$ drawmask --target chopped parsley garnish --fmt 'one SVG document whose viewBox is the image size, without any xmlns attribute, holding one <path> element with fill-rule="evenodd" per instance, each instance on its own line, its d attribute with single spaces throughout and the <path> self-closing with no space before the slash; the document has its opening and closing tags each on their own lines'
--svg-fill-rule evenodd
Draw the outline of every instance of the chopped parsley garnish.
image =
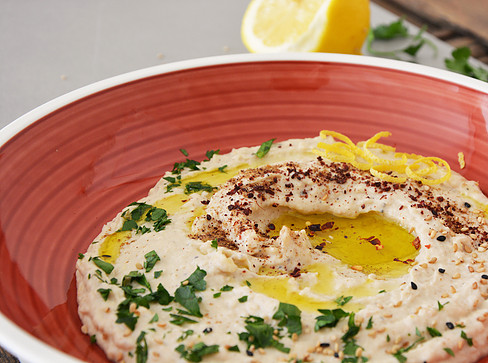
<svg viewBox="0 0 488 363">
<path fill-rule="evenodd" d="M 134 330 L 135 326 L 137 322 L 138 318 L 133 312 L 130 312 L 130 307 L 131 301 L 130 299 L 126 299 L 118 306 L 117 313 L 116 312 L 117 318 L 116 323 L 125 324 L 129 329 Z"/>
<path fill-rule="evenodd" d="M 461 331 L 461 336 L 460 334 L 461 338 L 462 338 L 467 341 L 468 346 L 473 346 L 473 343 L 472 338 L 469 338 L 464 331 Z"/>
<path fill-rule="evenodd" d="M 181 175 L 176 176 L 178 177 L 163 177 L 163 179 L 169 182 L 169 183 L 166 188 L 166 193 L 172 192 L 173 188 L 181 186 Z"/>
<path fill-rule="evenodd" d="M 236 352 L 240 352 L 240 350 L 238 346 L 236 345 L 232 346 L 227 348 L 228 351 Z"/>
<path fill-rule="evenodd" d="M 136 233 L 140 233 L 143 234 L 151 231 L 149 227 L 144 226 L 140 226 L 137 222 L 142 220 L 145 214 L 144 222 L 152 222 L 154 231 L 158 232 L 165 229 L 165 226 L 172 221 L 168 218 L 166 210 L 160 208 L 154 207 L 148 204 L 144 203 L 134 202 L 128 206 L 136 206 L 129 214 L 127 211 L 123 213 L 123 217 L 126 218 L 120 230 L 121 231 L 127 231 L 136 230 Z M 130 214 L 130 218 L 126 215 Z"/>
<path fill-rule="evenodd" d="M 96 335 L 91 335 L 90 338 L 90 343 L 95 344 L 97 340 L 96 337 Z"/>
<path fill-rule="evenodd" d="M 251 286 L 251 283 L 247 280 L 245 280 L 246 285 L 249 287 Z"/>
<path fill-rule="evenodd" d="M 211 246 L 216 249 L 218 249 L 218 243 L 217 239 L 215 239 L 211 241 Z"/>
<path fill-rule="evenodd" d="M 340 297 L 335 300 L 334 300 L 339 306 L 343 306 L 350 301 L 353 297 L 351 296 L 340 296 Z"/>
<path fill-rule="evenodd" d="M 357 335 L 360 329 L 360 325 L 356 325 L 355 322 L 355 313 L 351 313 L 349 314 L 348 325 L 348 329 L 345 334 L 340 338 L 345 342 Z"/>
<path fill-rule="evenodd" d="M 218 345 L 211 345 L 209 346 L 202 342 L 200 342 L 196 344 L 191 348 L 187 348 L 182 344 L 175 348 L 176 351 L 179 352 L 181 357 L 188 361 L 193 362 L 201 362 L 204 356 L 216 353 L 220 350 Z"/>
<path fill-rule="evenodd" d="M 372 316 L 371 316 L 368 321 L 367 325 L 365 329 L 369 330 L 372 329 L 373 325 L 373 320 Z"/>
<path fill-rule="evenodd" d="M 423 36 L 426 29 L 425 26 L 420 29 L 417 34 L 414 35 L 410 34 L 403 22 L 405 18 L 400 18 L 400 19 L 389 24 L 382 24 L 370 30 L 367 37 L 366 44 L 367 50 L 371 55 L 389 57 L 400 59 L 402 54 L 406 54 L 410 56 L 415 57 L 420 49 L 425 45 L 427 45 L 435 51 L 433 52 L 437 52 L 437 48 L 433 42 Z M 374 42 L 378 40 L 383 41 L 393 40 L 391 39 L 403 39 L 408 40 L 408 44 L 398 49 L 386 51 L 379 51 L 373 48 Z"/>
<path fill-rule="evenodd" d="M 441 311 L 444 307 L 446 305 L 450 303 L 448 302 L 447 302 L 443 304 L 438 301 L 437 302 L 438 306 L 438 310 Z"/>
<path fill-rule="evenodd" d="M 290 336 L 295 333 L 299 336 L 302 332 L 301 315 L 301 311 L 294 305 L 280 302 L 278 309 L 274 315 L 273 314 L 273 319 L 279 320 L 278 326 L 282 327 L 286 327 Z"/>
<path fill-rule="evenodd" d="M 264 319 L 256 316 L 250 316 L 244 319 L 246 324 L 245 326 L 246 332 L 239 333 L 239 339 L 247 343 L 247 348 L 248 350 L 252 344 L 256 348 L 260 348 L 273 347 L 285 353 L 289 353 L 290 349 L 284 346 L 279 340 L 280 336 L 276 334 L 276 338 L 273 338 L 275 329 L 270 325 L 264 322 Z"/>
<path fill-rule="evenodd" d="M 194 181 L 196 182 L 188 182 L 185 186 L 185 194 L 190 194 L 203 191 L 206 191 L 211 193 L 216 188 L 210 185 L 210 184 L 198 181 Z"/>
<path fill-rule="evenodd" d="M 230 291 L 234 289 L 234 287 L 229 285 L 227 285 L 223 286 L 220 290 L 220 291 L 225 292 Z"/>
<path fill-rule="evenodd" d="M 469 63 L 469 59 L 471 55 L 471 50 L 467 47 L 461 47 L 456 49 L 451 53 L 452 57 L 444 60 L 447 69 L 482 81 L 488 82 L 488 71 L 481 67 L 475 67 Z"/>
<path fill-rule="evenodd" d="M 159 320 L 159 315 L 156 313 L 151 319 L 149 322 L 150 323 L 158 322 Z"/>
<path fill-rule="evenodd" d="M 131 271 L 131 272 L 123 277 L 122 284 L 122 286 L 128 286 L 131 282 L 136 282 L 142 286 L 147 288 L 151 291 L 152 291 L 151 287 L 144 274 L 137 271 Z"/>
<path fill-rule="evenodd" d="M 443 350 L 447 352 L 450 356 L 454 357 L 455 355 L 451 348 L 443 348 Z"/>
<path fill-rule="evenodd" d="M 222 165 L 224 166 L 218 167 L 218 170 L 223 173 L 226 173 L 225 169 L 227 168 L 227 165 Z"/>
<path fill-rule="evenodd" d="M 108 276 L 112 271 L 113 271 L 114 267 L 113 265 L 105 261 L 104 261 L 98 257 L 93 257 L 92 260 L 96 266 L 103 270 Z"/>
<path fill-rule="evenodd" d="M 335 327 L 339 321 L 341 319 L 348 316 L 350 314 L 339 308 L 333 310 L 325 309 L 321 309 L 317 310 L 323 315 L 316 317 L 316 321 L 314 329 L 316 331 L 326 327 Z"/>
<path fill-rule="evenodd" d="M 217 298 L 221 296 L 221 292 L 218 292 L 212 295 L 214 296 L 212 297 Z"/>
<path fill-rule="evenodd" d="M 154 277 L 155 279 L 159 278 L 162 274 L 163 271 L 161 270 L 157 270 L 159 271 L 154 271 Z"/>
<path fill-rule="evenodd" d="M 193 335 L 194 333 L 194 331 L 190 329 L 185 331 L 184 331 L 181 336 L 176 340 L 179 341 L 179 342 L 184 340 L 189 336 Z"/>
<path fill-rule="evenodd" d="M 237 300 L 241 303 L 247 302 L 248 298 L 248 296 L 246 295 L 241 297 Z"/>
<path fill-rule="evenodd" d="M 144 256 L 146 260 L 143 265 L 145 269 L 146 273 L 151 271 L 154 267 L 156 263 L 156 262 L 160 260 L 160 258 L 157 253 L 153 250 L 149 252 Z"/>
<path fill-rule="evenodd" d="M 206 272 L 198 267 L 197 267 L 195 271 L 185 280 L 181 284 L 175 291 L 175 296 L 174 300 L 187 309 L 186 314 L 198 317 L 202 317 L 199 306 L 199 299 L 195 296 L 195 291 L 204 291 L 206 288 L 206 283 L 204 279 Z"/>
<path fill-rule="evenodd" d="M 142 330 L 136 341 L 136 359 L 137 363 L 143 363 L 147 362 L 148 354 L 148 348 L 147 343 L 145 338 L 146 332 Z"/>
<path fill-rule="evenodd" d="M 98 291 L 104 300 L 105 301 L 107 300 L 109 295 L 111 291 L 111 289 L 106 289 L 100 288 L 96 291 Z"/>
<path fill-rule="evenodd" d="M 214 155 L 219 154 L 220 150 L 221 149 L 216 149 L 218 150 L 210 150 L 206 151 L 206 155 L 207 159 L 204 161 L 210 161 Z"/>
<path fill-rule="evenodd" d="M 81 260 L 85 257 L 84 254 L 80 253 L 78 253 L 78 259 Z"/>
<path fill-rule="evenodd" d="M 179 174 L 186 168 L 192 170 L 201 170 L 197 167 L 200 165 L 200 162 L 193 160 L 187 158 L 184 162 L 175 162 L 172 170 L 172 174 Z"/>
<path fill-rule="evenodd" d="M 426 327 L 426 328 L 428 332 L 431 336 L 432 337 L 439 337 L 443 335 L 436 329 L 432 327 Z"/>
<path fill-rule="evenodd" d="M 187 157 L 189 154 L 186 149 L 180 148 L 179 150 L 183 155 Z"/>
<path fill-rule="evenodd" d="M 274 137 L 273 139 L 271 139 L 262 143 L 259 148 L 257 152 L 256 151 L 256 156 L 259 158 L 263 158 L 269 152 L 272 145 L 275 139 Z"/>
<path fill-rule="evenodd" d="M 186 317 L 182 315 L 174 314 L 170 314 L 170 317 L 173 319 L 169 322 L 176 325 L 182 325 L 186 323 L 196 323 L 198 322 L 194 320 Z"/>
<path fill-rule="evenodd" d="M 417 327 L 416 330 L 416 334 L 419 338 L 413 342 L 413 343 L 408 346 L 404 348 L 401 348 L 396 352 L 392 355 L 401 363 L 403 363 L 407 361 L 407 359 L 403 354 L 407 352 L 413 348 L 417 344 L 425 339 L 420 333 L 420 332 Z"/>
</svg>

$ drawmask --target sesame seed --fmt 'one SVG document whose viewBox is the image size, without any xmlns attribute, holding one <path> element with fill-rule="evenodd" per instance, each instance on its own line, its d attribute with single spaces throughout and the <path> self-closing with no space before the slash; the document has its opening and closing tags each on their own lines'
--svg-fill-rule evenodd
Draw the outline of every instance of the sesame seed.
<svg viewBox="0 0 488 363">
<path fill-rule="evenodd" d="M 417 284 L 412 281 L 411 283 L 411 287 L 413 290 L 417 290 L 418 287 Z"/>
<path fill-rule="evenodd" d="M 472 289 L 474 289 L 474 290 L 478 288 L 478 286 L 477 282 L 474 282 L 472 285 Z"/>
<path fill-rule="evenodd" d="M 437 261 L 437 257 L 435 257 L 431 258 L 428 262 L 431 264 L 433 264 Z"/>
<path fill-rule="evenodd" d="M 459 274 L 461 273 L 457 273 L 451 277 L 453 278 L 451 279 L 459 279 L 461 275 Z"/>
<path fill-rule="evenodd" d="M 458 246 L 455 242 L 453 245 L 453 252 L 457 252 L 458 250 Z"/>
<path fill-rule="evenodd" d="M 468 268 L 469 272 L 473 273 L 474 272 L 474 268 L 472 266 L 468 266 Z"/>
<path fill-rule="evenodd" d="M 437 270 L 441 273 L 444 273 L 445 271 L 445 269 L 441 268 L 440 268 Z"/>
<path fill-rule="evenodd" d="M 447 328 L 451 330 L 455 328 L 454 324 L 451 322 L 446 322 L 446 324 Z"/>
<path fill-rule="evenodd" d="M 437 240 L 441 242 L 444 242 L 446 240 L 446 236 L 442 235 L 441 235 L 437 237 Z"/>
<path fill-rule="evenodd" d="M 487 279 L 488 279 L 488 275 L 484 274 L 480 276 L 482 277 L 480 278 Z"/>
<path fill-rule="evenodd" d="M 471 206 L 471 204 L 467 202 L 465 202 L 464 205 L 466 208 L 470 208 Z"/>
<path fill-rule="evenodd" d="M 136 266 L 136 268 L 140 270 L 141 269 L 143 269 L 143 265 L 139 262 L 137 262 L 135 266 Z"/>
<path fill-rule="evenodd" d="M 451 291 L 453 294 L 456 293 L 456 288 L 455 290 L 454 286 L 451 285 L 450 287 Z"/>
<path fill-rule="evenodd" d="M 350 267 L 352 268 L 351 269 L 355 270 L 356 271 L 362 271 L 363 269 L 363 267 L 359 265 L 354 265 Z"/>
</svg>

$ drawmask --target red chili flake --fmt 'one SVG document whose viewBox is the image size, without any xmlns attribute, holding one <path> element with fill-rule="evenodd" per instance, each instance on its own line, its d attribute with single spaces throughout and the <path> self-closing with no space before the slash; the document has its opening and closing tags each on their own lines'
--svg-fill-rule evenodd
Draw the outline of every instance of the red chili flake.
<svg viewBox="0 0 488 363">
<path fill-rule="evenodd" d="M 380 250 L 384 248 L 384 246 L 382 245 L 380 240 L 374 236 L 371 236 L 367 238 L 362 238 L 367 241 L 373 245 L 375 246 L 376 250 Z"/>
<path fill-rule="evenodd" d="M 424 246 L 428 249 L 432 248 L 431 247 L 431 244 L 429 244 Z"/>
<path fill-rule="evenodd" d="M 412 244 L 417 251 L 421 246 L 420 240 L 419 237 L 416 237 L 412 242 Z"/>
<path fill-rule="evenodd" d="M 322 231 L 323 230 L 327 229 L 331 229 L 334 225 L 334 222 L 332 221 L 328 221 L 330 222 L 327 222 L 321 226 Z"/>
</svg>

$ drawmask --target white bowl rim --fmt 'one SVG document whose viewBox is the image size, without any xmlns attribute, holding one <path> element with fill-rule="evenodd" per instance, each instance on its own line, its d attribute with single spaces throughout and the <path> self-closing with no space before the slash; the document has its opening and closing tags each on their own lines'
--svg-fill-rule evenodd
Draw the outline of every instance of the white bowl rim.
<svg viewBox="0 0 488 363">
<path fill-rule="evenodd" d="M 338 63 L 367 66 L 395 70 L 428 77 L 448 82 L 456 86 L 461 86 L 488 94 L 488 83 L 453 72 L 423 65 L 401 61 L 360 55 L 352 55 L 325 53 L 289 53 L 267 54 L 250 54 L 246 53 L 199 58 L 164 64 L 129 72 L 93 83 L 67 93 L 41 105 L 17 119 L 0 130 L 0 147 L 24 129 L 46 115 L 73 102 L 95 93 L 126 83 L 149 77 L 182 70 L 211 66 L 237 63 L 291 61 Z M 55 361 L 62 361 L 68 363 L 82 362 L 76 358 L 56 349 L 22 329 L 0 312 L 0 345 L 23 362 L 49 363 Z"/>
</svg>

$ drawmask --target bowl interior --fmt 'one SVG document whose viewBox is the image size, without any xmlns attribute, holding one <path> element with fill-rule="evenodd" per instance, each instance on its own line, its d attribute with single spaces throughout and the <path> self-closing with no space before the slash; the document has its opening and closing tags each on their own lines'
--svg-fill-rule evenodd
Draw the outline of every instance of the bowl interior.
<svg viewBox="0 0 488 363">
<path fill-rule="evenodd" d="M 220 149 L 222 154 L 236 147 L 257 145 L 273 137 L 279 140 L 316 136 L 321 129 L 328 129 L 346 133 L 355 141 L 366 139 L 378 131 L 389 130 L 393 135 L 387 142 L 397 145 L 398 150 L 442 157 L 469 179 L 478 180 L 484 191 L 488 191 L 488 138 L 487 131 L 488 95 L 453 83 L 411 73 L 363 65 L 328 62 L 271 61 L 224 64 L 177 71 L 141 79 L 104 90 L 67 105 L 43 117 L 19 133 L 0 148 L 0 312 L 21 328 L 50 345 L 75 357 L 90 361 L 105 361 L 105 355 L 81 333 L 77 310 L 74 269 L 78 253 L 83 252 L 105 223 L 122 208 L 146 194 L 164 172 L 171 169 L 173 163 L 185 159 L 178 149 L 185 148 L 193 159 L 203 160 L 207 149 Z M 464 152 L 467 167 L 460 171 L 457 152 Z"/>
</svg>

